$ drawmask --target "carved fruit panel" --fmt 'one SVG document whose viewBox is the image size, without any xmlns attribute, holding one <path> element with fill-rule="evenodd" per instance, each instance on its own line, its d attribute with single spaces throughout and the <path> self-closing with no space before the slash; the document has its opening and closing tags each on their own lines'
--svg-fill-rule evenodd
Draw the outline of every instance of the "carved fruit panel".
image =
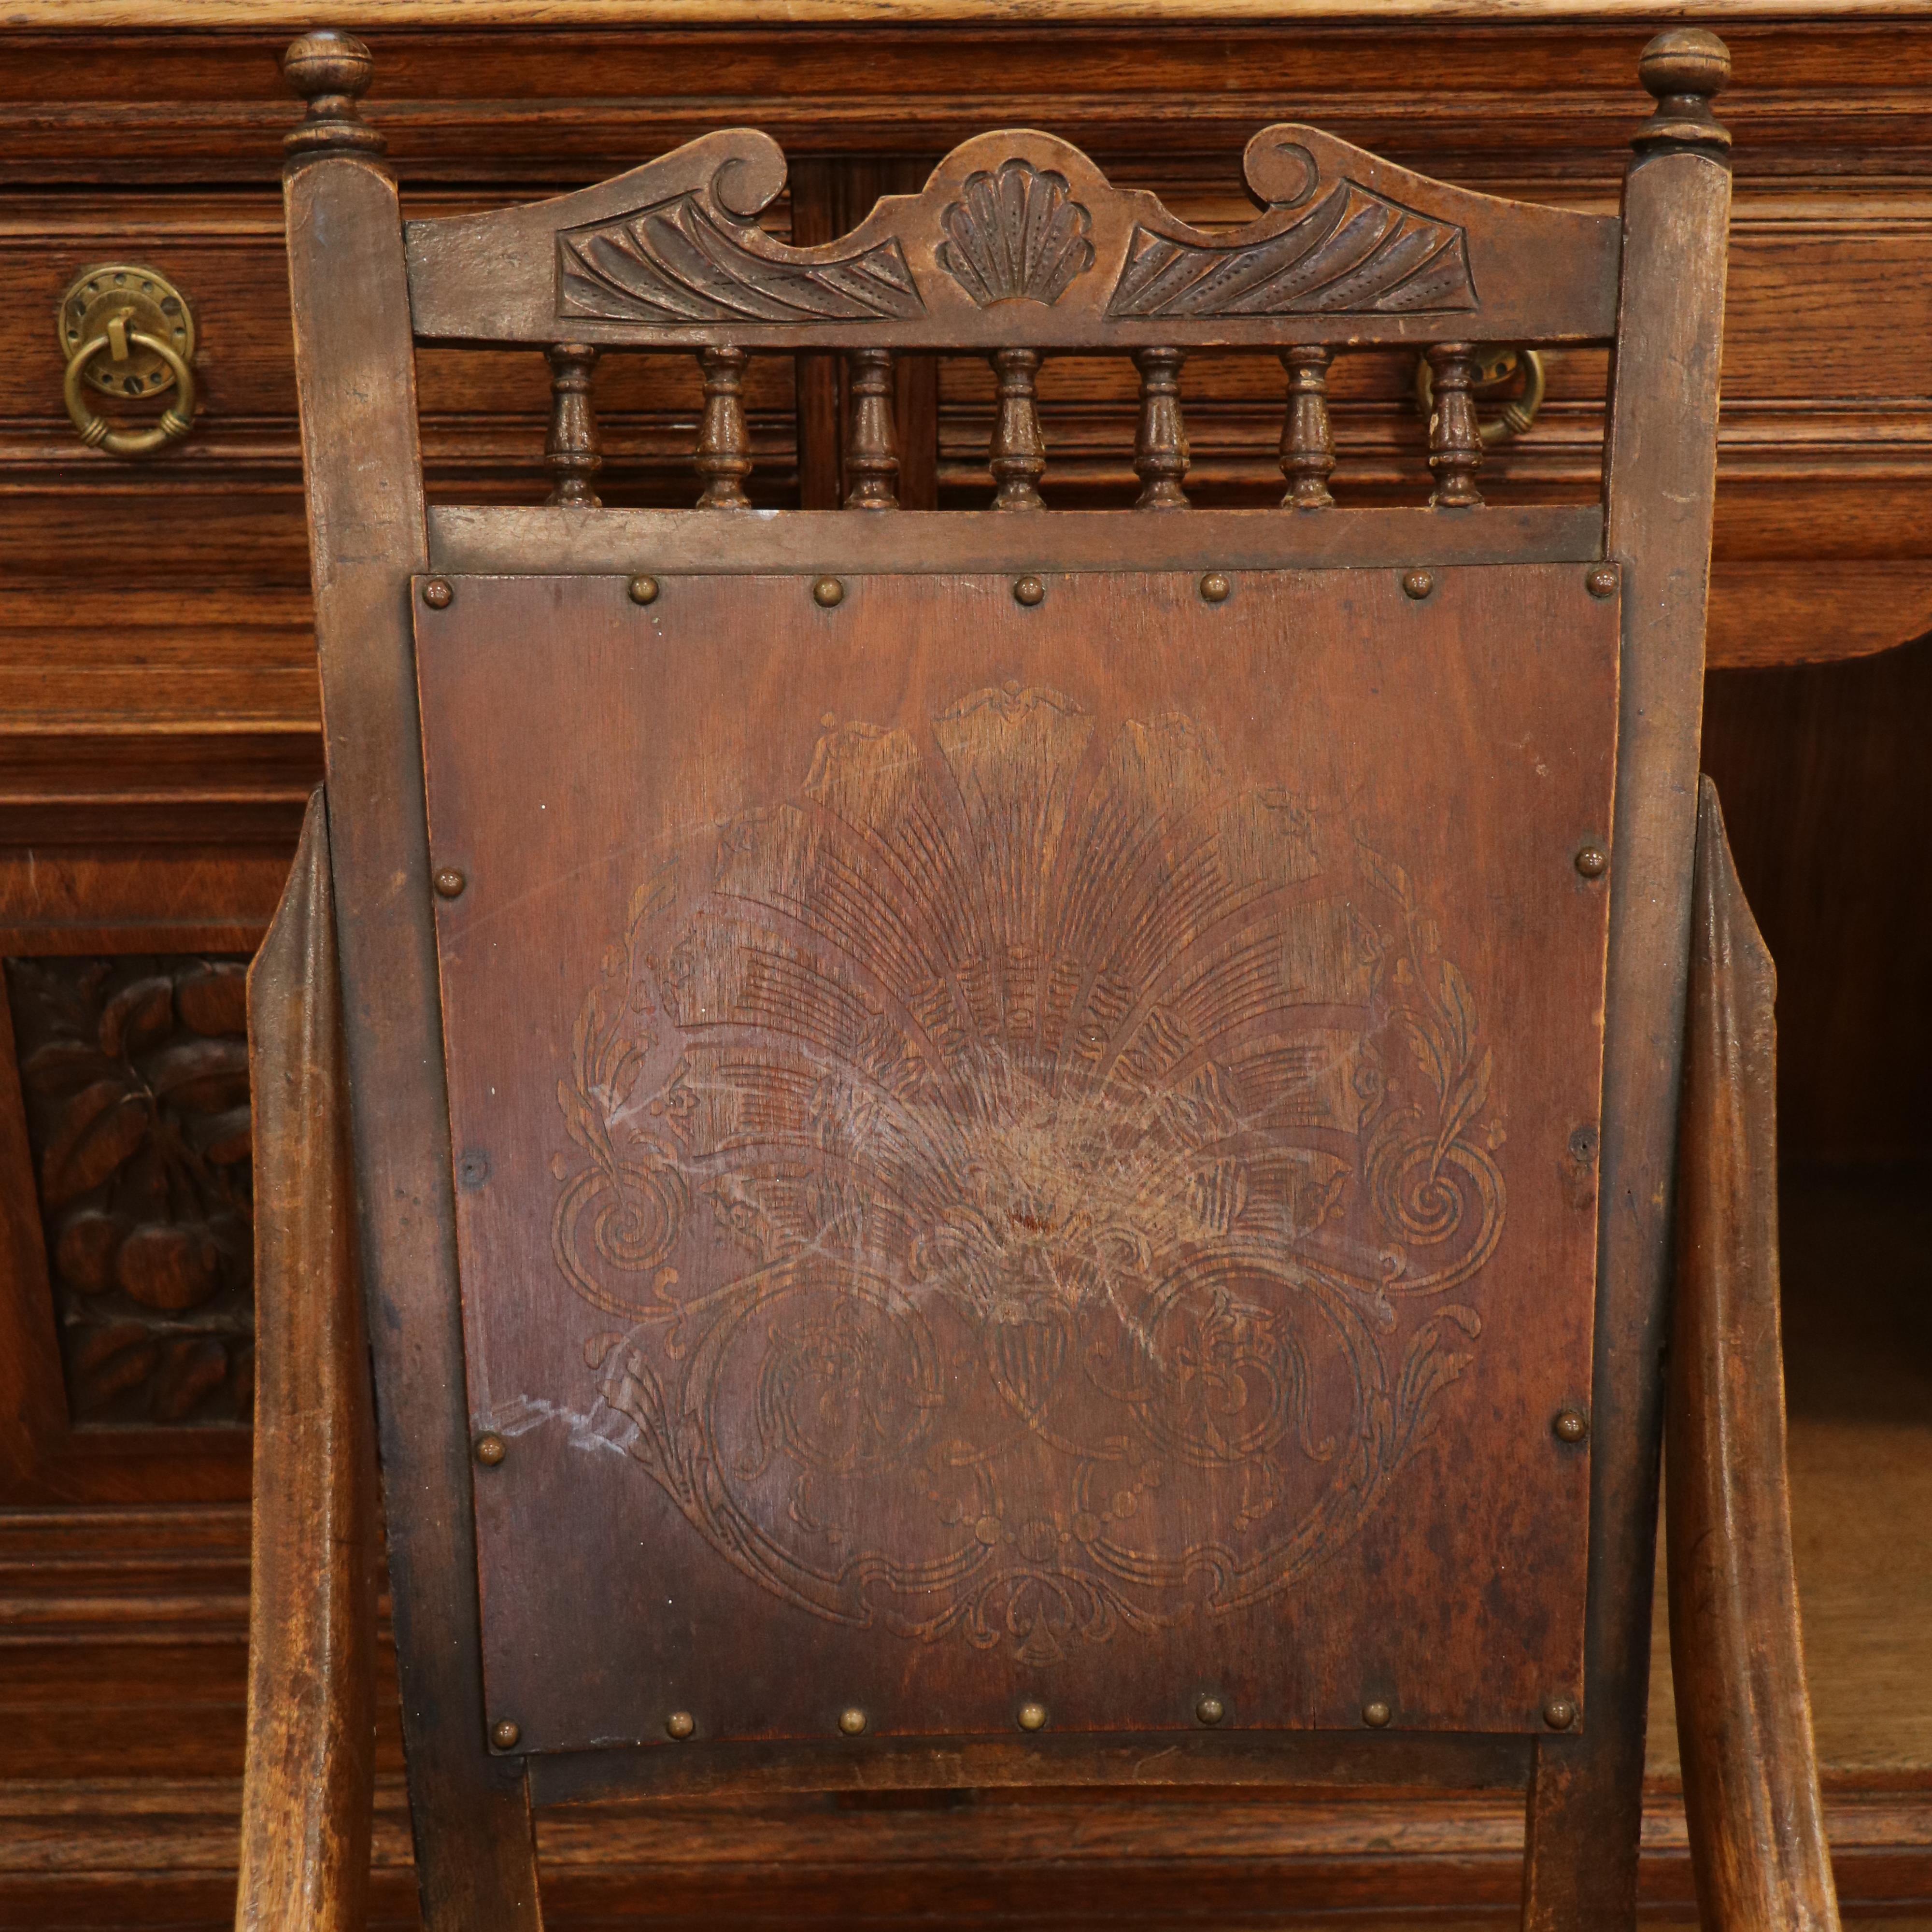
<svg viewBox="0 0 1932 1932">
<path fill-rule="evenodd" d="M 1588 1389 L 1595 1228 L 1565 1181 L 1568 1137 L 1597 1114 L 1605 910 L 1570 855 L 1608 821 L 1616 622 L 1568 568 L 1443 573 L 1421 609 L 1390 571 L 1244 576 L 1218 613 L 1184 577 L 1057 578 L 1033 612 L 1000 580 L 854 580 L 836 614 L 813 605 L 807 580 L 677 578 L 644 616 L 614 582 L 466 581 L 447 616 L 418 617 L 434 854 L 470 881 L 439 913 L 472 1422 L 510 1443 L 476 1488 L 489 1696 L 537 1748 L 660 1735 L 667 1711 L 691 1710 L 710 1736 L 814 1737 L 856 1700 L 876 1731 L 1010 1732 L 1016 1699 L 1040 1696 L 1060 1726 L 1136 1730 L 1186 1724 L 1203 1689 L 1264 1729 L 1353 1722 L 1371 1695 L 1430 1728 L 1532 1729 L 1552 1686 L 1578 1689 L 1588 1461 L 1556 1442 L 1548 1418 Z"/>
<path fill-rule="evenodd" d="M 222 957 L 9 958 L 7 982 L 70 1408 L 76 1424 L 247 1424 L 251 1419 L 254 1343 L 250 1123 L 244 959 Z"/>
</svg>

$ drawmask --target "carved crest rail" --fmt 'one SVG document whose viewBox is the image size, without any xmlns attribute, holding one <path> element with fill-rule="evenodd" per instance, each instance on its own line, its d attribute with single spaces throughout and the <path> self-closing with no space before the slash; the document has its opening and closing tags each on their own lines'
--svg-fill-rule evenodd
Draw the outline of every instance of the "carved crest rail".
<svg viewBox="0 0 1932 1932">
<path fill-rule="evenodd" d="M 1135 454 L 1142 510 L 1187 508 L 1180 371 L 1192 348 L 1274 350 L 1288 375 L 1281 460 L 1288 508 L 1326 508 L 1335 457 L 1325 397 L 1328 365 L 1340 349 L 1410 343 L 1426 347 L 1435 376 L 1430 448 L 1439 507 L 1473 507 L 1480 453 L 1470 392 L 1478 343 L 1606 340 L 1614 333 L 1622 232 L 1614 220 L 1487 197 L 1426 179 L 1307 127 L 1268 127 L 1247 144 L 1244 176 L 1262 214 L 1245 226 L 1212 233 L 1178 220 L 1150 194 L 1115 189 L 1081 151 L 1052 135 L 1024 129 L 986 134 L 955 149 L 917 195 L 886 197 L 847 236 L 814 248 L 776 241 L 760 221 L 785 185 L 786 161 L 775 142 L 752 129 L 722 131 L 598 186 L 518 209 L 408 224 L 406 250 L 412 326 L 419 338 L 543 344 L 553 364 L 552 504 L 592 506 L 599 455 L 588 392 L 603 348 L 695 351 L 704 366 L 706 404 L 695 461 L 705 509 L 743 508 L 752 459 L 741 397 L 750 353 L 843 348 L 851 358 L 846 507 L 893 509 L 898 464 L 890 388 L 894 351 L 986 352 L 995 365 L 1000 402 L 988 460 L 998 510 L 1040 509 L 1046 456 L 1034 394 L 1042 355 L 1069 350 L 1132 353 L 1142 376 L 1142 415 Z"/>
<path fill-rule="evenodd" d="M 1614 332 L 1620 230 L 1614 219 L 1496 199 L 1432 182 L 1308 127 L 1282 123 L 1257 133 L 1244 154 L 1245 185 L 1263 213 L 1246 226 L 1213 233 L 1180 221 L 1151 194 L 1116 189 L 1078 148 L 1028 129 L 987 133 L 956 148 L 917 195 L 886 198 L 850 235 L 818 247 L 794 248 L 770 238 L 759 220 L 784 187 L 787 164 L 776 142 L 753 130 L 723 130 L 592 188 L 505 212 L 410 223 L 406 232 L 412 322 L 422 338 L 674 348 L 1113 349 L 1430 343 L 1449 334 L 1478 341 L 1607 340 Z"/>
</svg>

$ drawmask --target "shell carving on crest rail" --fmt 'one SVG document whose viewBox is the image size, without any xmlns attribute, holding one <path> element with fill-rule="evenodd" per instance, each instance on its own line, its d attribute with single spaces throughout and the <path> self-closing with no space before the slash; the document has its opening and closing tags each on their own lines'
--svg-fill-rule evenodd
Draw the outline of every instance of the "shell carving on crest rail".
<svg viewBox="0 0 1932 1932">
<path fill-rule="evenodd" d="M 832 1622 L 968 1642 L 1045 1665 L 1083 1642 L 1231 1613 L 1291 1590 L 1352 1538 L 1399 1484 L 1477 1348 L 1479 1278 L 1503 1234 L 1502 1131 L 1472 988 L 1446 958 L 1418 885 L 1352 827 L 1231 771 L 1212 734 L 1180 715 L 1106 729 L 1066 695 L 1014 686 L 972 692 L 913 730 L 826 720 L 808 773 L 791 797 L 716 827 L 646 883 L 582 1008 L 561 1101 L 553 1252 L 583 1304 L 596 1428 L 658 1485 L 717 1556 L 781 1600 Z"/>
<path fill-rule="evenodd" d="M 976 172 L 965 181 L 960 199 L 948 205 L 940 220 L 946 237 L 936 248 L 935 256 L 982 308 L 1000 300 L 1024 299 L 1052 305 L 1094 262 L 1090 211 L 1072 197 L 1066 177 L 1016 159 L 1006 161 L 995 172 Z"/>
<path fill-rule="evenodd" d="M 485 214 L 410 222 L 406 229 L 412 320 L 421 338 L 788 350 L 797 346 L 975 350 L 1431 340 L 1445 327 L 1479 340 L 1594 340 L 1613 334 L 1621 231 L 1616 219 L 1486 197 L 1426 178 L 1310 128 L 1281 124 L 1256 134 L 1243 160 L 1246 187 L 1262 212 L 1246 223 L 1209 231 L 1184 223 L 1148 191 L 1115 188 L 1080 150 L 1052 135 L 1024 129 L 980 135 L 947 155 L 918 194 L 884 197 L 843 238 L 812 246 L 791 246 L 763 226 L 785 188 L 785 157 L 769 136 L 742 128 L 708 135 L 628 173 L 553 200 Z M 1349 318 L 1340 333 L 1315 325 Z"/>
</svg>

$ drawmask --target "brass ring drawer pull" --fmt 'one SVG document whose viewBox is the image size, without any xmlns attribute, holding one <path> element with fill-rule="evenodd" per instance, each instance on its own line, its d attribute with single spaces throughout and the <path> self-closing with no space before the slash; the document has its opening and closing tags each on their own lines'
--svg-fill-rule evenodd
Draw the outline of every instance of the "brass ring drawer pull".
<svg viewBox="0 0 1932 1932">
<path fill-rule="evenodd" d="M 144 267 L 104 264 L 82 272 L 62 298 L 57 322 L 67 360 L 64 385 L 64 404 L 84 446 L 124 458 L 150 454 L 187 435 L 194 417 L 197 393 L 192 367 L 196 326 L 187 300 L 166 278 Z M 102 393 L 142 398 L 174 390 L 158 422 L 146 430 L 118 429 L 92 406 L 85 392 L 91 388 Z"/>
<path fill-rule="evenodd" d="M 1534 424 L 1546 393 L 1546 378 L 1543 356 L 1534 350 L 1486 350 L 1478 364 L 1474 388 L 1480 401 L 1484 392 L 1499 388 L 1522 369 L 1524 386 L 1520 396 L 1506 403 L 1498 416 L 1481 421 L 1479 434 L 1485 446 L 1526 434 Z M 1430 413 L 1433 394 L 1432 377 L 1426 355 L 1418 358 L 1413 391 L 1418 408 L 1426 419 Z"/>
</svg>

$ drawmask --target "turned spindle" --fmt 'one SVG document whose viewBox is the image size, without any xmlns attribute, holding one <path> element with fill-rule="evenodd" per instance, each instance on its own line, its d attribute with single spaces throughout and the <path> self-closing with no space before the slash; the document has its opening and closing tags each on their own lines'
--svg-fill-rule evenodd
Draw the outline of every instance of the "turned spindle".
<svg viewBox="0 0 1932 1932">
<path fill-rule="evenodd" d="M 998 406 L 988 464 L 998 488 L 992 508 L 1001 511 L 1039 510 L 1046 507 L 1036 484 L 1046 467 L 1045 447 L 1037 412 L 1035 385 L 1041 358 L 1037 350 L 1011 347 L 995 351 L 992 359 L 998 377 Z"/>
<path fill-rule="evenodd" d="M 848 362 L 850 412 L 845 466 L 849 484 L 844 506 L 849 509 L 892 510 L 898 508 L 896 487 L 899 464 L 893 408 L 893 362 L 890 350 L 862 348 L 850 352 Z"/>
<path fill-rule="evenodd" d="M 749 507 L 742 481 L 753 468 L 742 400 L 742 382 L 749 358 L 745 351 L 730 346 L 702 350 L 699 358 L 704 378 L 705 406 L 694 466 L 704 484 L 696 507 L 708 509 L 736 509 Z"/>
<path fill-rule="evenodd" d="M 1328 399 L 1328 374 L 1333 356 L 1325 346 L 1309 345 L 1292 347 L 1280 352 L 1288 378 L 1286 404 L 1280 455 L 1280 466 L 1288 487 L 1282 500 L 1283 507 L 1311 509 L 1330 506 L 1334 502 L 1328 482 L 1336 466 Z"/>
<path fill-rule="evenodd" d="M 1460 508 L 1478 506 L 1483 501 L 1474 481 L 1482 459 L 1480 428 L 1472 390 L 1477 368 L 1474 346 L 1464 343 L 1432 345 L 1426 352 L 1432 383 L 1430 429 L 1430 466 L 1437 481 L 1430 502 L 1432 507 Z"/>
<path fill-rule="evenodd" d="M 1190 507 L 1183 484 L 1190 458 L 1180 401 L 1179 374 L 1186 353 L 1176 348 L 1150 347 L 1136 350 L 1133 358 L 1141 376 L 1140 410 L 1135 445 L 1134 468 L 1143 485 L 1135 507 L 1140 509 L 1157 510 Z"/>
<path fill-rule="evenodd" d="M 304 34 L 288 46 L 281 58 L 281 71 L 291 90 L 308 103 L 304 120 L 284 136 L 284 153 L 290 165 L 333 153 L 381 157 L 386 151 L 382 134 L 362 119 L 357 100 L 368 90 L 373 76 L 374 60 L 366 45 L 353 36 L 333 29 L 320 29 Z"/>
<path fill-rule="evenodd" d="M 545 457 L 554 480 L 548 503 L 594 508 L 601 506 L 593 484 L 603 460 L 590 394 L 591 379 L 599 352 L 593 344 L 561 344 L 549 346 L 545 352 L 551 371 L 553 407 Z"/>
</svg>

